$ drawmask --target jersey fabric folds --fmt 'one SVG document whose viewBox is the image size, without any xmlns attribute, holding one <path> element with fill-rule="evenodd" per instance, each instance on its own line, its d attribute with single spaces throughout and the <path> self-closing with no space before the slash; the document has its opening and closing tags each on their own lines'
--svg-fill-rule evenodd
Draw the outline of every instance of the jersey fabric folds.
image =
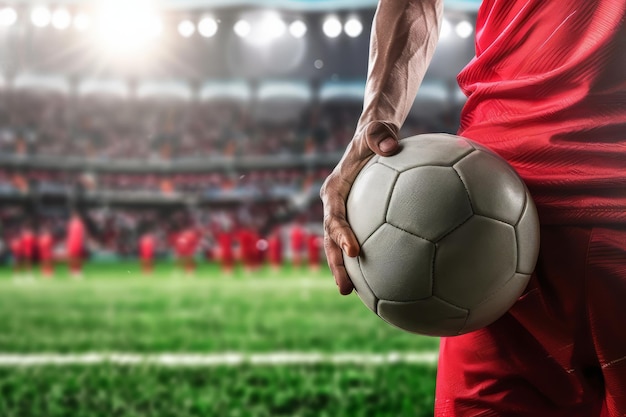
<svg viewBox="0 0 626 417">
<path fill-rule="evenodd" d="M 542 224 L 573 224 L 626 223 L 626 31 L 625 24 L 626 0 L 577 0 L 557 1 L 535 0 L 487 0 L 482 3 L 477 19 L 476 32 L 476 56 L 458 76 L 459 85 L 468 98 L 463 110 L 459 134 L 483 144 L 508 160 L 526 182 L 536 202 Z"/>
</svg>

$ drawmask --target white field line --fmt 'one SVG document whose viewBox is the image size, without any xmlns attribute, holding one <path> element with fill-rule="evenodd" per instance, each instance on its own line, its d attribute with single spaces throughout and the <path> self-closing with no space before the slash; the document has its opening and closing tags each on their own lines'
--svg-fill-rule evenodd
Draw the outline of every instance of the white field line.
<svg viewBox="0 0 626 417">
<path fill-rule="evenodd" d="M 127 353 L 100 353 L 66 354 L 41 353 L 25 354 L 0 353 L 0 367 L 24 367 L 53 365 L 57 366 L 110 364 L 131 366 L 138 365 L 151 365 L 169 367 L 204 367 L 249 365 L 254 366 L 278 366 L 324 364 L 382 365 L 398 363 L 436 365 L 438 357 L 437 351 L 427 351 L 410 353 L 405 352 L 373 353 L 336 353 L 332 354 L 320 353 L 292 352 L 283 352 L 248 354 L 244 353 L 195 354 L 175 353 L 149 354 Z"/>
</svg>

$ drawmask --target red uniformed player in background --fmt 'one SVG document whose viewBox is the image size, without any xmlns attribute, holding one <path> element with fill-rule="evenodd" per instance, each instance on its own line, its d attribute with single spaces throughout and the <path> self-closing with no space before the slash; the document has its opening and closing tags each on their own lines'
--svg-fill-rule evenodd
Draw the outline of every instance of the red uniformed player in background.
<svg viewBox="0 0 626 417">
<path fill-rule="evenodd" d="M 190 225 L 179 232 L 176 237 L 175 244 L 175 250 L 178 260 L 179 267 L 188 275 L 195 273 L 196 267 L 196 263 L 194 258 L 199 240 L 199 236 L 195 229 Z"/>
<path fill-rule="evenodd" d="M 230 275 L 233 271 L 235 258 L 233 251 L 233 234 L 229 227 L 218 227 L 215 233 L 218 247 L 218 258 L 223 272 Z"/>
<path fill-rule="evenodd" d="M 276 227 L 270 235 L 267 240 L 268 245 L 267 252 L 267 258 L 272 269 L 276 271 L 280 269 L 282 265 L 283 259 L 283 249 L 281 237 L 281 231 L 280 227 Z"/>
<path fill-rule="evenodd" d="M 305 248 L 305 240 L 306 236 L 304 228 L 299 221 L 292 225 L 290 233 L 290 239 L 292 255 L 292 262 L 295 267 L 299 267 L 301 264 L 303 259 Z"/>
<path fill-rule="evenodd" d="M 73 277 L 80 278 L 82 277 L 82 272 L 83 260 L 85 253 L 84 245 L 85 243 L 85 228 L 82 220 L 80 216 L 77 212 L 73 212 L 70 218 L 67 226 L 66 249 L 70 273 Z"/>
<path fill-rule="evenodd" d="M 10 240 L 10 249 L 13 261 L 13 266 L 14 278 L 20 278 L 23 270 L 23 259 L 22 242 L 20 234 L 13 236 Z"/>
<path fill-rule="evenodd" d="M 35 261 L 35 258 L 37 250 L 37 244 L 35 234 L 30 224 L 26 224 L 22 231 L 21 236 L 21 240 L 22 262 L 24 271 L 30 278 L 32 273 L 32 266 Z"/>
<path fill-rule="evenodd" d="M 151 274 L 153 270 L 155 251 L 155 240 L 153 234 L 149 232 L 145 232 L 140 238 L 138 247 L 142 271 L 145 274 Z"/>
<path fill-rule="evenodd" d="M 238 239 L 240 255 L 240 258 L 246 272 L 251 272 L 255 268 L 256 260 L 256 244 L 255 233 L 250 227 L 246 226 L 240 226 L 238 233 Z"/>
<path fill-rule="evenodd" d="M 309 266 L 310 270 L 315 272 L 320 270 L 320 252 L 323 245 L 322 239 L 319 235 L 312 231 L 308 233 L 306 240 L 307 242 L 307 250 Z"/>
<path fill-rule="evenodd" d="M 460 336 L 441 339 L 435 402 L 435 416 L 626 417 L 626 307 L 626 61 L 626 0 L 484 0 L 477 15 L 475 44 L 476 56 L 458 76 L 459 85 L 468 98 L 461 114 L 459 134 L 480 143 L 507 159 L 525 181 L 536 204 L 542 228 L 538 264 L 525 293 L 505 316 L 486 328 Z M 356 175 L 374 153 L 385 156 L 402 152 L 398 136 L 436 47 L 443 9 L 443 0 L 380 0 L 373 23 L 364 107 L 355 134 L 341 160 L 322 186 L 325 220 L 325 248 L 329 264 L 342 295 L 354 289 L 344 268 L 342 253 L 355 258 L 361 249 L 345 218 L 345 201 Z"/>
<path fill-rule="evenodd" d="M 37 240 L 38 249 L 39 257 L 41 265 L 41 272 L 43 276 L 49 278 L 53 276 L 54 272 L 54 265 L 53 252 L 54 240 L 49 228 L 47 226 L 43 226 Z"/>
</svg>

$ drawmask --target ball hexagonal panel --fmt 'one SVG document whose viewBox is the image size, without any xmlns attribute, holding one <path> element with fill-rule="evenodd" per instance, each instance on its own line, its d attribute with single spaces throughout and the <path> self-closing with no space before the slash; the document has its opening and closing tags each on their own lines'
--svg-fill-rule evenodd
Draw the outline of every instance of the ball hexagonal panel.
<svg viewBox="0 0 626 417">
<path fill-rule="evenodd" d="M 433 294 L 457 306 L 470 309 L 479 304 L 490 294 L 500 287 L 515 273 L 517 265 L 517 245 L 514 227 L 508 224 L 484 217 L 475 215 L 456 230 L 448 235 L 438 243 L 435 258 Z"/>
<path fill-rule="evenodd" d="M 377 298 L 399 301 L 410 301 L 424 298 L 430 296 L 432 292 L 432 268 L 435 246 L 430 242 L 405 232 L 388 224 L 384 224 L 362 245 L 359 260 L 362 273 L 367 283 Z"/>
<path fill-rule="evenodd" d="M 423 300 L 419 300 L 411 302 L 401 302 L 385 300 L 380 300 L 378 304 L 378 315 L 386 321 L 393 325 L 410 332 L 435 336 L 450 336 L 457 335 L 466 321 L 468 315 L 468 311 L 450 304 L 436 297 L 430 297 Z"/>
<path fill-rule="evenodd" d="M 362 243 L 380 226 L 385 222 L 385 214 L 388 201 L 398 173 L 391 169 L 378 163 L 375 163 L 362 169 L 354 183 L 350 191 L 347 201 L 347 219 L 359 242 Z"/>
<path fill-rule="evenodd" d="M 381 157 L 379 162 L 401 172 L 418 166 L 431 165 L 451 166 L 456 161 L 475 150 L 467 141 L 460 137 L 446 134 L 423 134 L 407 138 L 401 140 L 402 150 L 398 153 L 390 157 Z"/>
<path fill-rule="evenodd" d="M 467 321 L 461 332 L 464 333 L 476 330 L 486 326 L 494 322 L 508 311 L 522 294 L 529 283 L 530 275 L 516 273 L 500 288 L 489 296 L 478 305 L 470 309 Z"/>
<path fill-rule="evenodd" d="M 454 170 L 448 167 L 424 166 L 405 171 L 399 175 L 390 200 L 386 218 L 387 222 L 399 228 L 429 240 L 434 241 L 448 233 L 472 216 L 472 210 L 467 193 L 463 184 Z"/>
<path fill-rule="evenodd" d="M 531 274 L 534 270 L 538 256 L 540 243 L 539 242 L 540 234 L 538 214 L 534 203 L 530 195 L 527 190 L 526 205 L 519 221 L 515 228 L 517 237 L 518 257 L 517 272 L 527 274 Z"/>
<path fill-rule="evenodd" d="M 454 166 L 469 191 L 470 199 L 475 213 L 484 216 L 503 221 L 512 225 L 516 224 L 522 212 L 525 202 L 525 186 L 514 170 L 505 160 L 494 154 L 481 151 L 476 151 L 457 162 Z"/>
</svg>

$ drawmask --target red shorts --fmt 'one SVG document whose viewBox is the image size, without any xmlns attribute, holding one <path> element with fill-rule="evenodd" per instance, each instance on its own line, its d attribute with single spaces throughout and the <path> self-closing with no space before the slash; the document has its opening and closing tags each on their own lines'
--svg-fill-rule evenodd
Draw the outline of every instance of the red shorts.
<svg viewBox="0 0 626 417">
<path fill-rule="evenodd" d="M 505 316 L 484 329 L 464 335 L 441 340 L 435 407 L 435 416 L 498 416 L 561 417 L 626 416 L 626 227 L 607 228 L 562 226 L 544 226 L 541 230 L 541 247 L 537 268 L 525 293 Z"/>
</svg>

